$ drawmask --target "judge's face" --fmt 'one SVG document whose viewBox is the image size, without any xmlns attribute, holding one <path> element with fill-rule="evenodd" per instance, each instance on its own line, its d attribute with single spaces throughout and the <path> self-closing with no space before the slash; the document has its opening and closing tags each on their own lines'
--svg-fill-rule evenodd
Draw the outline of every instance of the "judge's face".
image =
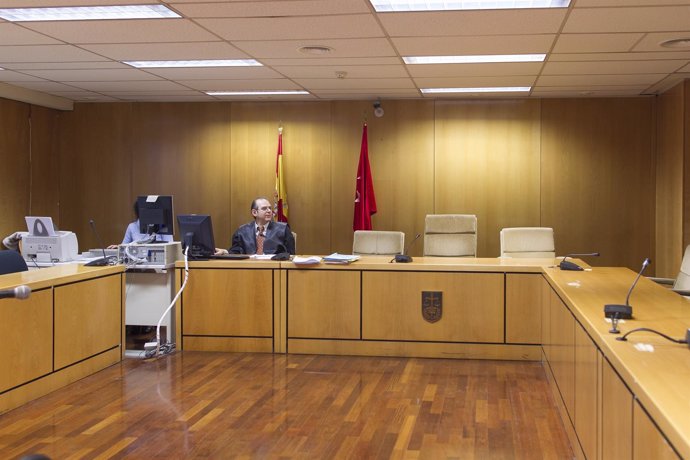
<svg viewBox="0 0 690 460">
<path fill-rule="evenodd" d="M 272 207 L 270 203 L 266 199 L 262 199 L 256 201 L 256 207 L 252 210 L 252 214 L 256 222 L 260 225 L 264 225 L 271 221 L 273 216 Z"/>
</svg>

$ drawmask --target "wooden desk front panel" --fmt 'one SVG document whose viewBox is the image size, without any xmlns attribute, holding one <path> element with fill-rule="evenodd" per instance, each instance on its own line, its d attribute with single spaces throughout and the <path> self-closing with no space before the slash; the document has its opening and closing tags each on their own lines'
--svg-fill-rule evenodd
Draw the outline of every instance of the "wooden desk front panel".
<svg viewBox="0 0 690 460">
<path fill-rule="evenodd" d="M 640 402 L 635 400 L 633 414 L 634 425 L 633 438 L 633 450 L 634 460 L 647 460 L 651 459 L 658 460 L 676 460 L 680 458 L 661 433 L 639 403 Z"/>
<path fill-rule="evenodd" d="M 219 337 L 273 337 L 273 269 L 192 269 L 186 289 L 182 296 L 182 335 L 212 336 Z"/>
<path fill-rule="evenodd" d="M 602 368 L 602 440 L 602 459 L 632 459 L 633 435 L 633 396 L 608 361 L 604 360 Z"/>
<path fill-rule="evenodd" d="M 575 320 L 571 313 L 555 292 L 551 290 L 550 334 L 551 341 L 550 348 L 550 364 L 562 398 L 572 423 L 574 419 L 575 389 Z"/>
<path fill-rule="evenodd" d="M 362 272 L 362 318 L 363 340 L 392 340 L 458 342 L 504 343 L 504 275 L 500 273 L 457 273 L 423 272 L 408 273 L 394 272 Z M 433 324 L 428 322 L 422 317 L 421 302 L 422 291 L 443 291 L 443 309 L 441 319 Z"/>
<path fill-rule="evenodd" d="M 508 273 L 506 277 L 506 343 L 541 344 L 541 317 L 543 288 L 549 285 L 540 274 L 520 274 Z"/>
<path fill-rule="evenodd" d="M 121 342 L 122 304 L 122 287 L 121 274 L 54 287 L 55 327 L 54 370 L 58 370 L 79 361 L 119 346 Z"/>
<path fill-rule="evenodd" d="M 288 272 L 288 338 L 360 339 L 360 295 L 361 291 L 360 272 L 356 271 L 304 270 L 293 270 Z"/>
<path fill-rule="evenodd" d="M 52 289 L 45 289 L 37 292 L 33 292 L 27 300 L 7 299 L 0 300 L 0 314 L 2 319 L 0 323 L 0 392 L 52 372 L 53 308 Z"/>
</svg>

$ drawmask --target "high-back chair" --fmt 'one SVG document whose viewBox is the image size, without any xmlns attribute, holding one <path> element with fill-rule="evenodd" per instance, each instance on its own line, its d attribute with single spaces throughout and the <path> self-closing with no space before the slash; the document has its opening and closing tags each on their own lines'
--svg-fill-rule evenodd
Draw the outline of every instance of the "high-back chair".
<svg viewBox="0 0 690 460">
<path fill-rule="evenodd" d="M 555 246 L 553 229 L 545 227 L 520 227 L 516 228 L 505 228 L 500 231 L 500 237 L 501 257 L 524 258 L 555 258 Z"/>
<path fill-rule="evenodd" d="M 402 254 L 404 250 L 404 233 L 397 231 L 376 231 L 358 230 L 354 232 L 353 249 L 353 254 L 388 255 Z"/>
<path fill-rule="evenodd" d="M 22 256 L 18 252 L 11 250 L 0 250 L 0 275 L 24 271 L 27 271 L 28 269 L 27 265 Z"/>
<path fill-rule="evenodd" d="M 660 284 L 667 285 L 675 292 L 686 297 L 690 297 L 690 245 L 686 247 L 679 272 L 675 279 L 667 278 L 650 277 L 650 279 Z"/>
<path fill-rule="evenodd" d="M 424 247 L 423 256 L 468 257 L 476 257 L 477 243 L 477 220 L 476 215 L 448 214 L 438 214 L 434 215 L 427 215 L 425 219 Z"/>
</svg>

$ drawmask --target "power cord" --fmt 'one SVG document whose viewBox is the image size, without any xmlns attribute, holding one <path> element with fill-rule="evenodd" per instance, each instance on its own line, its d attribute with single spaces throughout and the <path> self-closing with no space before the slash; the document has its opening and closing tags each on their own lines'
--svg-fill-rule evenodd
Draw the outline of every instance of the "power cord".
<svg viewBox="0 0 690 460">
<path fill-rule="evenodd" d="M 688 344 L 690 349 L 690 328 L 686 331 L 686 335 L 684 339 L 675 339 L 665 334 L 660 332 L 653 329 L 643 327 L 634 329 L 626 333 L 622 336 L 616 338 L 616 340 L 623 341 L 627 341 L 627 336 L 633 333 L 640 332 L 650 332 L 658 335 L 672 342 L 682 344 Z"/>
</svg>

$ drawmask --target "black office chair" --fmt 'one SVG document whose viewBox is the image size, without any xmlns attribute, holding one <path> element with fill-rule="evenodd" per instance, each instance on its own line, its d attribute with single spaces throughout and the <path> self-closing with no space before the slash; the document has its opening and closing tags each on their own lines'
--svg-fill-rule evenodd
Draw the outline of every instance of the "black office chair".
<svg viewBox="0 0 690 460">
<path fill-rule="evenodd" d="M 28 269 L 27 265 L 22 256 L 18 252 L 10 250 L 0 250 L 0 275 L 24 271 L 27 271 Z"/>
</svg>

